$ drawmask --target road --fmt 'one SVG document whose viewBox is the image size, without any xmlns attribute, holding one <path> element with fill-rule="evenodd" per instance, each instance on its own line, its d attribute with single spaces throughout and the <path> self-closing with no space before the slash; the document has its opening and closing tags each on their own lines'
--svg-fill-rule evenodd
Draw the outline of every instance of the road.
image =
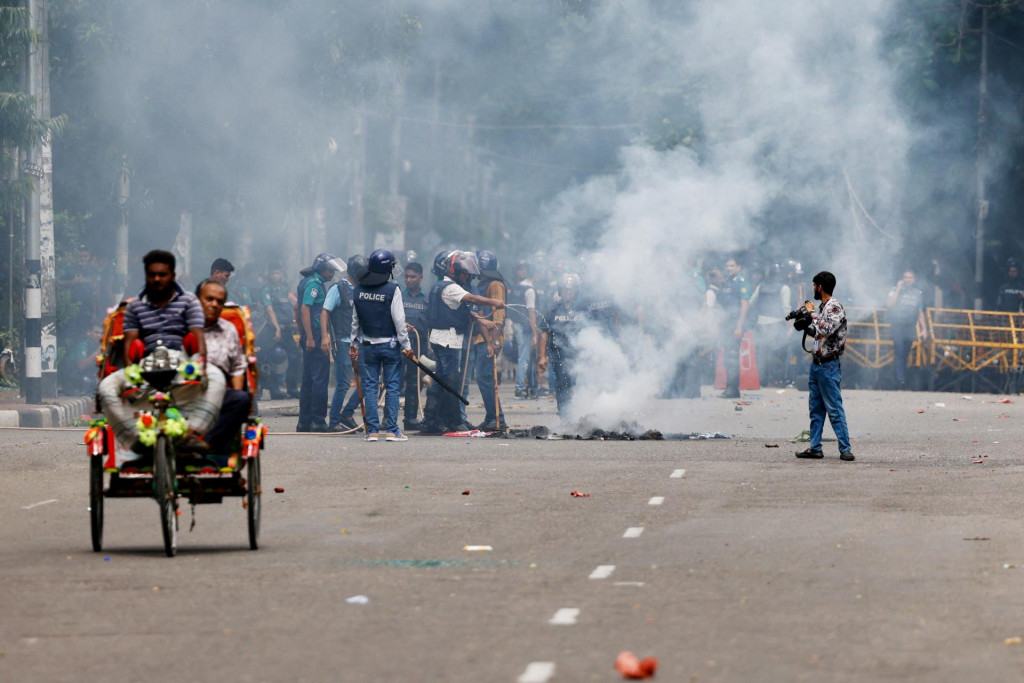
<svg viewBox="0 0 1024 683">
<path fill-rule="evenodd" d="M 628 417 L 666 432 L 723 431 L 735 438 L 709 441 L 615 442 L 416 438 L 404 444 L 366 443 L 357 437 L 286 434 L 295 418 L 269 417 L 272 437 L 265 454 L 262 548 L 247 550 L 245 515 L 239 500 L 198 508 L 194 532 L 186 506 L 176 559 L 163 557 L 156 504 L 148 500 L 108 500 L 104 551 L 94 554 L 89 547 L 86 456 L 79 431 L 0 430 L 0 680 L 211 681 L 615 681 L 614 660 L 623 649 L 659 659 L 658 681 L 1019 680 L 1024 673 L 1024 647 L 1009 639 L 1024 636 L 1024 525 L 1020 509 L 1024 473 L 1019 446 L 1024 397 L 1002 405 L 997 396 L 848 391 L 847 404 L 857 462 L 841 464 L 832 441 L 822 461 L 795 460 L 790 440 L 806 427 L 806 393 L 768 389 L 744 394 L 743 404 L 715 399 L 650 402 Z M 510 416 L 520 424 L 556 424 L 551 401 L 508 401 Z M 267 413 L 288 412 L 288 403 L 272 403 Z"/>
</svg>

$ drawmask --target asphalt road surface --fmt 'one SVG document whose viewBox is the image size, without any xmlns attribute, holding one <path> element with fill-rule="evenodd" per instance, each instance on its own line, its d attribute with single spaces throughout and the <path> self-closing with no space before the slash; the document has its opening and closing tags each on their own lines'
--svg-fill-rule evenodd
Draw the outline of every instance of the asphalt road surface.
<svg viewBox="0 0 1024 683">
<path fill-rule="evenodd" d="M 806 392 L 766 390 L 744 394 L 743 405 L 714 398 L 651 402 L 625 417 L 667 432 L 726 432 L 729 440 L 638 442 L 551 441 L 413 437 L 406 444 L 366 443 L 358 436 L 287 435 L 294 417 L 270 416 L 272 433 L 263 461 L 263 532 L 259 551 L 247 550 L 246 518 L 239 499 L 197 508 L 197 527 L 189 534 L 190 513 L 186 505 L 176 559 L 163 556 L 157 506 L 150 500 L 107 500 L 104 551 L 92 553 L 89 540 L 87 461 L 78 431 L 0 430 L 0 679 L 7 681 L 617 681 L 614 660 L 622 650 L 659 658 L 661 681 L 1017 681 L 1024 675 L 1024 537 L 1021 440 L 1024 398 L 888 392 L 846 392 L 856 463 L 840 463 L 834 442 L 826 442 L 824 461 L 795 460 L 792 439 L 806 428 Z M 520 424 L 555 424 L 552 401 L 507 401 L 511 420 Z M 267 414 L 289 413 L 290 403 L 269 403 Z"/>
</svg>

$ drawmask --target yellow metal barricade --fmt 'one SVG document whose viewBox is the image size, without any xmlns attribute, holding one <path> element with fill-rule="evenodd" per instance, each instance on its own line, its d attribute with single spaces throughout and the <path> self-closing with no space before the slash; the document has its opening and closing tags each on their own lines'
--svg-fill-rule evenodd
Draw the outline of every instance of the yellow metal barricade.
<svg viewBox="0 0 1024 683">
<path fill-rule="evenodd" d="M 850 307 L 846 309 L 848 324 L 845 357 L 857 365 L 871 369 L 879 369 L 893 363 L 894 357 L 894 349 L 888 322 L 886 318 L 887 308 L 868 308 Z M 925 345 L 916 340 L 912 346 L 909 362 L 911 367 L 921 367 L 926 364 L 928 356 Z"/>
<path fill-rule="evenodd" d="M 955 371 L 975 372 L 992 367 L 1000 372 L 1017 371 L 1021 366 L 1021 353 L 1024 349 L 1024 315 L 1016 313 L 951 309 L 926 309 L 926 317 L 929 333 L 929 364 L 937 369 L 948 368 Z"/>
</svg>

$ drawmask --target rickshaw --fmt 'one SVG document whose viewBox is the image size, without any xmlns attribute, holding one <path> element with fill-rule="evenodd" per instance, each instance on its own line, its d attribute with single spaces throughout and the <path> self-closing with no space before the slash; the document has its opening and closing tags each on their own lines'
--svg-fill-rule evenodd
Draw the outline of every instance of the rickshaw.
<svg viewBox="0 0 1024 683">
<path fill-rule="evenodd" d="M 176 554 L 180 512 L 178 500 L 185 499 L 192 505 L 192 523 L 194 527 L 196 504 L 221 504 L 224 498 L 240 497 L 247 512 L 249 547 L 255 551 L 259 544 L 261 488 L 260 453 L 265 447 L 267 429 L 253 413 L 242 428 L 229 453 L 207 455 L 203 457 L 176 457 L 173 440 L 186 423 L 174 404 L 174 389 L 195 382 L 196 369 L 189 363 L 166 363 L 167 354 L 158 347 L 155 352 L 140 360 L 140 349 L 124 349 L 123 318 L 127 300 L 109 312 L 104 322 L 100 353 L 96 358 L 99 381 L 126 365 L 141 396 L 147 398 L 153 409 L 137 413 L 140 438 L 144 430 L 152 441 L 152 457 L 118 463 L 115 434 L 101 411 L 98 392 L 94 412 L 100 415 L 90 422 L 85 441 L 90 461 L 89 490 L 92 549 L 96 552 L 102 551 L 105 499 L 151 497 L 159 504 L 165 553 L 170 558 Z M 255 352 L 255 340 L 248 307 L 227 305 L 220 316 L 233 324 L 238 332 L 247 361 L 245 380 L 254 395 L 258 395 L 258 368 Z M 186 353 L 192 339 L 186 338 Z"/>
</svg>

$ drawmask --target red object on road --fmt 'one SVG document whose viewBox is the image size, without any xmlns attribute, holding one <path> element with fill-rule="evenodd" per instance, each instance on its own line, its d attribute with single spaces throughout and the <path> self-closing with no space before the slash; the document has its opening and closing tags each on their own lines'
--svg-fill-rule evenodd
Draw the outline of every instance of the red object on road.
<svg viewBox="0 0 1024 683">
<path fill-rule="evenodd" d="M 570 495 L 574 497 L 590 497 L 590 493 L 583 493 L 577 490 L 573 490 Z"/>
<path fill-rule="evenodd" d="M 282 493 L 286 490 L 282 487 L 275 487 L 274 490 L 277 493 Z"/>
<path fill-rule="evenodd" d="M 640 661 L 634 653 L 627 651 L 623 651 L 618 656 L 615 663 L 615 668 L 624 678 L 631 679 L 645 679 L 653 677 L 657 670 L 658 664 L 658 660 L 651 656 Z"/>
</svg>

